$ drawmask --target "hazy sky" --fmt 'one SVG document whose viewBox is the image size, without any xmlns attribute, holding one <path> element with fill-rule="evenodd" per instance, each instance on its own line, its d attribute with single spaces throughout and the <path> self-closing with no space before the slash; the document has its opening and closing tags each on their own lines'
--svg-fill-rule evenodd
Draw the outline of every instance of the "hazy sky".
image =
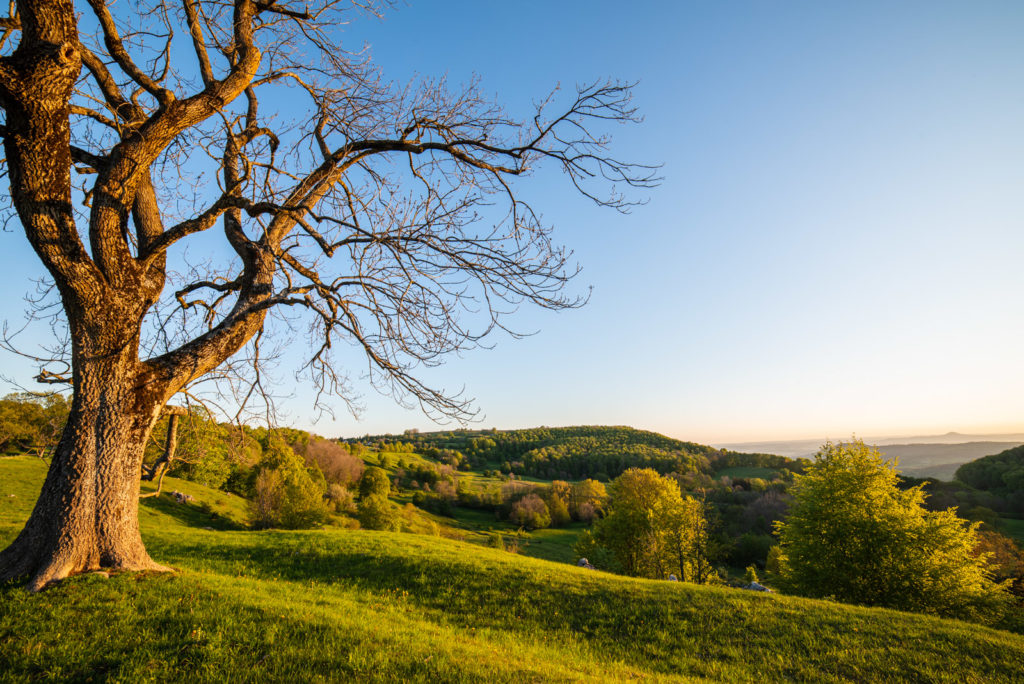
<svg viewBox="0 0 1024 684">
<path fill-rule="evenodd" d="M 520 113 L 552 88 L 609 77 L 640 81 L 635 98 L 646 119 L 643 125 L 615 130 L 617 156 L 664 164 L 665 182 L 629 217 L 592 207 L 549 174 L 523 187 L 584 268 L 577 289 L 594 288 L 588 307 L 557 315 L 524 310 L 513 323 L 519 330 L 540 330 L 526 340 L 495 338 L 496 347 L 455 358 L 428 379 L 476 397 L 486 427 L 623 423 L 710 444 L 753 439 L 1024 430 L 1024 48 L 1024 5 L 1018 2 L 607 2 L 603 1 L 431 2 L 412 0 L 380 21 L 360 20 L 348 27 L 353 46 L 366 39 L 391 78 L 446 74 L 457 83 L 479 74 L 483 89 Z M 357 381 L 367 410 L 358 422 L 343 412 L 312 427 L 326 436 L 437 428 L 419 413 L 405 411 Z M 0 234 L 0 264 L 6 273 L 0 316 L 17 321 L 28 277 L 40 272 L 20 233 Z M 292 424 L 310 427 L 309 394 L 301 387 L 287 406 Z M 0 372 L 24 379 L 19 360 L 1 356 Z"/>
</svg>

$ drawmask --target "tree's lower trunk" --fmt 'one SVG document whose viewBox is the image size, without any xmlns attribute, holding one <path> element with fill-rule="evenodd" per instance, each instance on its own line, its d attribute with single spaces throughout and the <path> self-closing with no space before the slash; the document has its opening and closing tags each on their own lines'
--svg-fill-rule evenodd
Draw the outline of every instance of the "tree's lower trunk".
<svg viewBox="0 0 1024 684">
<path fill-rule="evenodd" d="M 0 554 L 0 580 L 30 576 L 30 589 L 37 591 L 49 583 L 79 573 L 102 568 L 120 570 L 169 570 L 151 560 L 144 547 L 138 527 L 138 497 L 141 465 L 145 444 L 164 400 L 157 392 L 145 391 L 126 353 L 122 359 L 94 358 L 76 367 L 74 400 L 62 437 L 56 448 L 41 492 L 27 525 L 13 543 Z"/>
</svg>

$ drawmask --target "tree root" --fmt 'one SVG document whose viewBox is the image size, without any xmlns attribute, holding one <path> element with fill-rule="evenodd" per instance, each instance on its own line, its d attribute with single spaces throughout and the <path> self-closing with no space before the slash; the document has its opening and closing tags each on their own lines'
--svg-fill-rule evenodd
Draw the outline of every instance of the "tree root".
<svg viewBox="0 0 1024 684">
<path fill-rule="evenodd" d="M 40 556 L 46 555 L 32 548 L 21 536 L 6 549 L 0 552 L 0 582 L 29 578 L 26 587 L 30 592 L 35 593 L 55 585 L 72 576 L 98 571 L 119 572 L 162 572 L 175 573 L 176 569 L 154 562 L 143 550 L 141 557 L 117 560 L 113 562 L 100 562 L 98 551 L 84 552 L 81 548 L 69 550 L 60 550 L 44 561 Z"/>
</svg>

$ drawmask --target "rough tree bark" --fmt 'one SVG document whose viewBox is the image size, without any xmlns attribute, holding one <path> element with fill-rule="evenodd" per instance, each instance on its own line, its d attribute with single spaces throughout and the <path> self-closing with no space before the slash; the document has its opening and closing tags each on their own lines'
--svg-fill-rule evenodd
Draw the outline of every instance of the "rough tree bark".
<svg viewBox="0 0 1024 684">
<path fill-rule="evenodd" d="M 584 186 L 593 179 L 649 188 L 656 180 L 651 168 L 617 161 L 605 155 L 606 138 L 590 134 L 588 125 L 635 121 L 629 86 L 610 82 L 578 87 L 574 101 L 551 117 L 546 100 L 527 121 L 513 121 L 471 84 L 458 93 L 431 81 L 410 90 L 384 82 L 361 55 L 340 50 L 338 30 L 353 9 L 375 12 L 375 2 L 331 0 L 156 0 L 116 4 L 98 0 L 18 0 L 15 16 L 0 18 L 0 52 L 18 35 L 14 52 L 0 56 L 0 103 L 6 119 L 1 128 L 11 189 L 10 203 L 59 293 L 71 342 L 69 379 L 42 368 L 40 379 L 70 381 L 74 400 L 39 499 L 22 533 L 0 555 L 0 580 L 29 576 L 32 590 L 75 573 L 98 568 L 164 570 L 147 555 L 138 528 L 138 493 L 145 444 L 168 399 L 228 361 L 258 335 L 272 306 L 305 311 L 317 338 L 307 365 L 320 390 L 344 390 L 329 353 L 339 339 L 364 351 L 369 377 L 441 414 L 462 419 L 470 414 L 465 400 L 425 386 L 412 371 L 450 353 L 473 347 L 523 302 L 557 310 L 580 305 L 560 293 L 574 272 L 533 209 L 515 194 L 509 180 L 545 160 L 561 168 L 579 192 L 602 206 L 629 207 L 617 190 L 602 200 Z M 169 273 L 167 250 L 219 225 L 235 259 L 222 271 Z M 169 167 L 186 176 L 196 154 L 215 169 L 183 221 L 166 226 L 161 209 L 180 206 L 182 197 L 153 180 Z M 289 87 L 307 107 L 301 125 L 269 128 L 275 117 L 261 116 L 259 93 Z M 163 348 L 142 347 L 147 324 L 165 334 L 168 323 L 156 304 L 176 306 L 183 332 Z M 481 230 L 477 209 L 504 202 L 507 212 Z M 90 36 L 80 36 L 75 12 L 89 16 Z M 463 323 L 468 311 L 480 316 L 479 332 Z M 191 48 L 191 59 L 171 65 L 171 57 Z M 88 180 L 72 189 L 72 168 Z M 165 284 L 177 277 L 174 296 L 164 296 Z M 87 207 L 87 216 L 76 216 L 75 198 Z M 405 175 L 391 173 L 395 160 Z"/>
</svg>

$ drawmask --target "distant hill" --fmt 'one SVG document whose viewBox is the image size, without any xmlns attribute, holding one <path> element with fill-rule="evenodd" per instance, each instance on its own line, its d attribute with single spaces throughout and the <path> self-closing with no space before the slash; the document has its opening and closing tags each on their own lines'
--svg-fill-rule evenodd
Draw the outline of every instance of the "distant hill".
<svg viewBox="0 0 1024 684">
<path fill-rule="evenodd" d="M 380 448 L 415 451 L 434 458 L 451 459 L 453 466 L 465 462 L 477 469 L 500 467 L 503 471 L 545 479 L 570 479 L 593 478 L 610 481 L 630 467 L 650 467 L 661 473 L 713 472 L 733 467 L 785 468 L 797 467 L 790 459 L 778 455 L 738 452 L 675 439 L 656 433 L 623 426 L 573 426 L 569 427 L 543 427 L 515 430 L 464 430 L 429 432 L 409 431 L 400 435 L 378 435 L 346 440 Z"/>
<path fill-rule="evenodd" d="M 1024 493 L 1024 446 L 1019 446 L 988 456 L 963 465 L 957 472 L 958 478 L 966 484 L 977 489 L 1020 495 Z"/>
<path fill-rule="evenodd" d="M 899 444 L 878 446 L 879 450 L 888 458 L 895 458 L 899 469 L 903 474 L 915 477 L 930 477 L 948 481 L 954 479 L 957 469 L 964 464 L 1018 446 L 1019 442 L 989 442 L 983 441 L 954 444 Z"/>
<path fill-rule="evenodd" d="M 963 464 L 1024 444 L 1024 434 L 1015 433 L 988 435 L 974 435 L 951 432 L 940 435 L 905 437 L 864 438 L 866 443 L 875 445 L 886 457 L 897 461 L 900 472 L 913 477 L 929 477 L 948 481 L 953 479 L 958 468 Z M 724 448 L 778 454 L 793 458 L 811 458 L 826 439 L 736 443 L 720 445 Z"/>
</svg>

